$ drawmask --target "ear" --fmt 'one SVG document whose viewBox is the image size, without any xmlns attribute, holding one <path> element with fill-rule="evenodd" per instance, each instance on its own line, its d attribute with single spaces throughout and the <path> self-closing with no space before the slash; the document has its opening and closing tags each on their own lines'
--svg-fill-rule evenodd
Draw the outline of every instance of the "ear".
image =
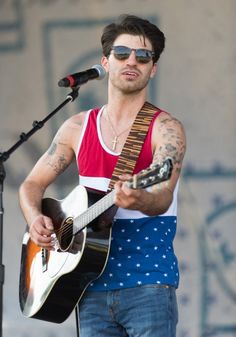
<svg viewBox="0 0 236 337">
<path fill-rule="evenodd" d="M 104 68 L 106 71 L 107 73 L 109 70 L 109 62 L 107 57 L 106 56 L 102 56 L 101 60 L 101 64 Z"/>
<path fill-rule="evenodd" d="M 153 78 L 157 72 L 157 68 L 158 69 L 157 63 L 154 63 L 151 71 L 150 78 Z"/>
</svg>

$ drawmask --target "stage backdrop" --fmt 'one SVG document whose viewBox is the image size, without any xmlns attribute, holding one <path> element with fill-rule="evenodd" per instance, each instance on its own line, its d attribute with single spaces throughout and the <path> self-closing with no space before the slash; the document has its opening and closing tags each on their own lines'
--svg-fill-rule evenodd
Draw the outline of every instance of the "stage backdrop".
<svg viewBox="0 0 236 337">
<path fill-rule="evenodd" d="M 149 97 L 153 103 L 173 114 L 185 124 L 188 141 L 188 147 L 182 175 L 179 203 L 179 220 L 175 246 L 179 259 L 181 278 L 178 291 L 179 313 L 178 337 L 195 337 L 212 336 L 229 337 L 236 336 L 236 250 L 235 246 L 236 228 L 236 164 L 235 153 L 236 131 L 236 107 L 235 103 L 236 81 L 236 41 L 236 0 L 124 0 L 120 1 L 110 0 L 1 0 L 0 5 L 0 151 L 6 151 L 17 142 L 21 133 L 29 131 L 33 122 L 41 120 L 67 97 L 69 90 L 57 87 L 58 80 L 68 74 L 90 68 L 93 64 L 99 64 L 101 56 L 100 39 L 102 28 L 121 13 L 130 13 L 147 17 L 159 25 L 166 35 L 166 48 L 159 63 L 158 74 L 151 82 Z M 53 337 L 76 336 L 74 314 L 64 323 L 59 325 L 22 317 L 18 302 L 18 285 L 22 237 L 25 229 L 25 223 L 18 205 L 18 190 L 19 186 L 38 158 L 47 148 L 58 126 L 69 116 L 94 105 L 102 105 L 106 100 L 106 80 L 91 82 L 81 88 L 79 98 L 56 115 L 26 143 L 15 151 L 4 164 L 7 176 L 4 183 L 3 261 L 5 268 L 3 315 L 3 336 L 8 337 Z M 73 167 L 48 192 L 52 197 L 64 197 L 78 182 Z"/>
</svg>

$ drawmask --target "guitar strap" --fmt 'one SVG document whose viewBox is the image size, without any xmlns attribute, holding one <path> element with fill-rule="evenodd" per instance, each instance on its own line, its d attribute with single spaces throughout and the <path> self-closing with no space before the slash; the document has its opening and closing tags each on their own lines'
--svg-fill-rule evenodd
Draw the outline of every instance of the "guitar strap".
<svg viewBox="0 0 236 337">
<path fill-rule="evenodd" d="M 122 151 L 120 155 L 114 170 L 112 176 L 108 189 L 108 191 L 113 189 L 115 182 L 119 180 L 119 176 L 125 173 L 132 174 L 146 136 L 152 119 L 153 119 L 154 113 L 161 110 L 148 102 L 145 102 L 140 111 L 139 111 L 133 124 Z"/>
</svg>

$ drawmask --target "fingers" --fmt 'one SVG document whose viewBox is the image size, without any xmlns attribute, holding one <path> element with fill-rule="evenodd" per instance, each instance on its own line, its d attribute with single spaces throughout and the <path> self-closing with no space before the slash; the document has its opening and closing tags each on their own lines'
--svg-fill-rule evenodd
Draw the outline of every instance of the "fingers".
<svg viewBox="0 0 236 337">
<path fill-rule="evenodd" d="M 119 207 L 136 210 L 140 208 L 142 197 L 142 191 L 140 190 L 135 190 L 130 188 L 125 184 L 120 181 L 115 184 L 115 192 L 114 203 Z"/>
<path fill-rule="evenodd" d="M 122 181 L 122 182 L 130 180 L 132 176 L 129 174 L 124 174 L 119 176 L 120 181 Z"/>
<path fill-rule="evenodd" d="M 29 232 L 32 240 L 33 241 L 40 247 L 48 249 L 53 250 L 54 240 L 55 240 L 53 234 L 54 233 L 52 220 L 50 218 L 43 215 L 39 215 L 39 216 L 35 218 L 35 220 L 31 223 Z"/>
</svg>

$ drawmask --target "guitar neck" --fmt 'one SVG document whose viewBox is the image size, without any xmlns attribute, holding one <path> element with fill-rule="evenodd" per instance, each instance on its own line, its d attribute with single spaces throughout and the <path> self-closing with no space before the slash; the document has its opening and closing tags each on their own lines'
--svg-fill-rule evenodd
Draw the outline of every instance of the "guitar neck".
<svg viewBox="0 0 236 337">
<path fill-rule="evenodd" d="M 73 232 L 74 236 L 76 234 L 87 226 L 88 224 L 94 220 L 108 209 L 114 204 L 113 199 L 114 201 L 115 190 L 113 190 L 107 194 L 106 195 L 91 206 L 84 212 L 74 219 L 74 227 Z"/>
<path fill-rule="evenodd" d="M 164 161 L 161 165 L 156 163 L 151 165 L 151 166 L 135 175 L 127 182 L 129 188 L 146 188 L 155 184 L 158 184 L 169 179 L 173 168 L 172 160 L 169 158 Z M 76 234 L 83 229 L 90 223 L 107 210 L 114 204 L 113 199 L 114 201 L 115 190 L 112 190 L 111 192 L 105 195 L 105 196 L 95 203 L 84 212 L 74 219 L 74 225 L 73 234 Z"/>
</svg>

